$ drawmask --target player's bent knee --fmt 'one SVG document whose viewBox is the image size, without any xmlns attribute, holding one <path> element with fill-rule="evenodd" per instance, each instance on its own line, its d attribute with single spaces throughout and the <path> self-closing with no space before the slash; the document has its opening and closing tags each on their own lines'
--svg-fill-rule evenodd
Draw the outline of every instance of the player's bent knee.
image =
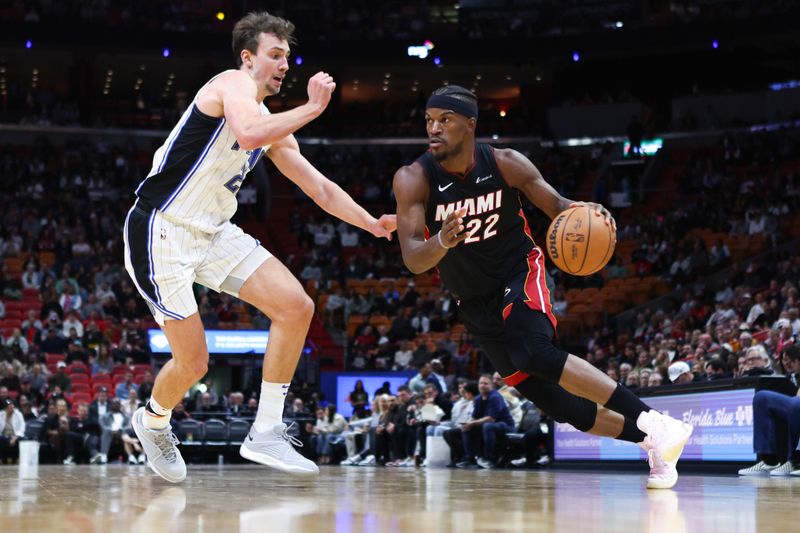
<svg viewBox="0 0 800 533">
<path fill-rule="evenodd" d="M 526 305 L 515 304 L 506 321 L 506 337 L 509 356 L 512 362 L 517 369 L 542 379 L 555 383 L 559 381 L 568 356 L 567 352 L 555 346 L 552 340 L 552 329 L 546 316 L 542 312 L 530 310 Z"/>
<path fill-rule="evenodd" d="M 313 300 L 308 295 L 301 291 L 299 291 L 284 299 L 277 317 L 273 317 L 273 321 L 285 321 L 295 323 L 310 323 L 314 313 L 315 307 Z"/>
</svg>

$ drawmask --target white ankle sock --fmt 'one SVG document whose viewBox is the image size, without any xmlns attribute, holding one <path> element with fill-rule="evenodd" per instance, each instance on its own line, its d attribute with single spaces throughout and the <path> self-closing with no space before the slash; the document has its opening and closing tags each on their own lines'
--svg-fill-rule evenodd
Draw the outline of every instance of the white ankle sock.
<svg viewBox="0 0 800 533">
<path fill-rule="evenodd" d="M 261 391 L 256 418 L 254 423 L 254 427 L 257 432 L 263 432 L 275 425 L 282 423 L 282 416 L 284 408 L 285 398 L 289 387 L 289 383 L 271 383 L 262 380 Z"/>
<path fill-rule="evenodd" d="M 158 403 L 152 395 L 144 411 L 143 424 L 146 428 L 153 429 L 163 429 L 169 426 L 172 410 L 165 408 Z"/>
</svg>

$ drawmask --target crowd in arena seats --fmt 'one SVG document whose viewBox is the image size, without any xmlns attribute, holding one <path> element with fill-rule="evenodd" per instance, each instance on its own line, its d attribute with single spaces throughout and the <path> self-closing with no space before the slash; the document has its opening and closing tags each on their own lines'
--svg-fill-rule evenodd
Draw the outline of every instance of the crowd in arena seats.
<svg viewBox="0 0 800 533">
<path fill-rule="evenodd" d="M 0 279 L 0 327 L 3 337 L 0 371 L 0 403 L 9 398 L 16 405 L 5 417 L 12 422 L 3 450 L 14 444 L 20 413 L 26 425 L 22 433 L 41 439 L 48 461 L 101 461 L 119 457 L 132 463 L 140 460 L 135 440 L 124 420 L 146 398 L 154 376 L 144 330 L 156 326 L 121 266 L 121 226 L 133 187 L 149 163 L 133 146 L 113 146 L 104 141 L 70 141 L 59 147 L 42 137 L 29 147 L 5 147 L 0 150 L 0 199 L 2 275 Z M 589 335 L 586 358 L 631 388 L 788 371 L 784 353 L 800 331 L 797 296 L 800 264 L 791 250 L 764 258 L 759 254 L 796 238 L 798 136 L 796 131 L 724 137 L 716 146 L 684 153 L 676 204 L 645 218 L 636 209 L 619 213 L 620 260 L 601 275 L 578 282 L 553 270 L 555 308 L 567 317 L 581 305 L 571 294 L 598 298 L 616 280 L 647 279 L 685 292 L 674 308 L 660 311 L 640 310 L 630 330 L 614 330 L 605 318 L 594 327 L 575 330 L 573 340 Z M 407 464 L 424 458 L 426 437 L 445 435 L 433 422 L 447 422 L 445 403 L 459 404 L 465 397 L 458 384 L 492 371 L 467 332 L 456 321 L 454 296 L 443 290 L 435 274 L 412 277 L 402 267 L 397 249 L 333 222 L 298 196 L 287 201 L 285 223 L 297 247 L 285 259 L 317 299 L 318 309 L 332 331 L 348 332 L 348 370 L 421 370 L 397 398 L 361 399 L 360 424 L 342 427 L 340 417 L 313 391 L 292 399 L 286 419 L 299 420 L 293 430 L 308 454 L 333 463 L 343 447 L 350 462 L 360 463 L 374 455 L 376 462 Z M 362 202 L 391 207 L 390 182 L 394 168 L 418 155 L 418 148 L 312 149 L 309 156 Z M 176 429 L 186 442 L 202 442 L 204 423 L 221 420 L 232 439 L 237 420 L 249 420 L 258 404 L 253 391 L 219 391 L 212 386 L 175 410 Z M 537 163 L 559 188 L 576 187 L 598 162 L 549 151 Z M 224 325 L 257 323 L 254 311 L 212 291 L 198 291 L 204 321 Z M 536 423 L 522 429 L 515 418 L 515 431 L 534 444 L 521 459 L 534 464 L 541 449 Z M 708 276 L 734 264 L 721 289 L 707 283 Z M 475 461 L 504 464 L 505 460 L 497 451 L 484 455 L 471 448 Z M 680 255 L 692 254 L 688 269 L 673 272 L 671 267 Z M 417 417 L 430 400 L 440 410 Z M 58 181 L 58 193 L 44 184 Z"/>
</svg>

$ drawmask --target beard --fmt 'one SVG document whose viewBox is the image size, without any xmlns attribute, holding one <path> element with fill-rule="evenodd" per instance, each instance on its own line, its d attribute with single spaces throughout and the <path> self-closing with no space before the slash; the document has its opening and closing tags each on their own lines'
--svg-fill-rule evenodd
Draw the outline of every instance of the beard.
<svg viewBox="0 0 800 533">
<path fill-rule="evenodd" d="M 441 163 L 445 161 L 454 155 L 459 153 L 463 146 L 463 142 L 459 144 L 451 147 L 449 146 L 451 145 L 443 143 L 439 150 L 435 152 L 431 151 L 432 155 L 437 161 Z"/>
</svg>

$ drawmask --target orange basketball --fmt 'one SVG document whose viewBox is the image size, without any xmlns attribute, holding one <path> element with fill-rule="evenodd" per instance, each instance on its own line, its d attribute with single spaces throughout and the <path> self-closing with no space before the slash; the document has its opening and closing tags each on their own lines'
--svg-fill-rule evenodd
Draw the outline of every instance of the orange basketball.
<svg viewBox="0 0 800 533">
<path fill-rule="evenodd" d="M 596 215 L 594 209 L 584 206 L 570 208 L 562 212 L 554 218 L 548 229 L 546 246 L 551 259 L 559 269 L 570 274 L 578 276 L 585 276 L 595 273 L 604 267 L 613 255 L 616 239 L 615 232 L 610 225 L 606 225 L 604 217 Z"/>
</svg>

